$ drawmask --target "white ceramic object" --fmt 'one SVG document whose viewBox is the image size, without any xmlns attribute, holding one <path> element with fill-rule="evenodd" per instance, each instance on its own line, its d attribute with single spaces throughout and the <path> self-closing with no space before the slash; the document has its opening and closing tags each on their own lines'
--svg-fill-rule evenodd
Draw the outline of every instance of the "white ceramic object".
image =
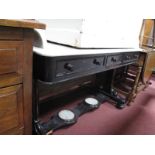
<svg viewBox="0 0 155 155">
<path fill-rule="evenodd" d="M 46 19 L 42 20 L 38 20 L 41 22 L 45 23 L 47 26 L 45 34 L 46 34 L 46 39 L 50 41 L 57 42 L 63 44 L 72 45 L 70 46 L 80 47 L 81 41 L 82 28 L 83 20 L 81 19 L 55 19 L 51 20 Z"/>
<path fill-rule="evenodd" d="M 72 111 L 68 110 L 61 110 L 58 114 L 59 118 L 61 118 L 61 119 L 66 121 L 70 121 L 74 119 L 75 115 Z"/>
<path fill-rule="evenodd" d="M 86 98 L 85 101 L 85 103 L 90 105 L 95 106 L 99 104 L 98 100 L 94 98 L 93 98 L 89 97 L 91 98 Z"/>
</svg>

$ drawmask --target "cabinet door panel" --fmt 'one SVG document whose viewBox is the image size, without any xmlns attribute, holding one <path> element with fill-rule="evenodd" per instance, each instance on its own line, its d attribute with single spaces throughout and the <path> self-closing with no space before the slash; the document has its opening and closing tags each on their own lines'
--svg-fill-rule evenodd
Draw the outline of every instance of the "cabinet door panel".
<svg viewBox="0 0 155 155">
<path fill-rule="evenodd" d="M 0 90 L 0 133 L 1 133 L 8 130 L 16 127 L 24 125 L 23 124 L 23 117 L 22 94 L 22 85 L 16 85 L 18 86 L 13 86 L 1 89 Z"/>
<path fill-rule="evenodd" d="M 22 68 L 23 54 L 23 50 L 22 41 L 0 41 L 0 75 L 3 74 L 13 73 L 17 73 L 22 74 L 22 70 L 23 66 Z"/>
</svg>

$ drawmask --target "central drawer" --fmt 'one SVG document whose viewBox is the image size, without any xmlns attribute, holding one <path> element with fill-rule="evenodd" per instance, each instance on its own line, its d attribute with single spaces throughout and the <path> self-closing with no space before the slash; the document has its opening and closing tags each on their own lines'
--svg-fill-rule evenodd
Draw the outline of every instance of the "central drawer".
<svg viewBox="0 0 155 155">
<path fill-rule="evenodd" d="M 22 114 L 23 116 L 22 97 L 22 85 L 15 85 L 17 86 L 12 86 L 1 89 L 0 90 L 0 134 L 4 133 L 3 132 L 13 128 L 23 126 L 23 119 Z"/>
<path fill-rule="evenodd" d="M 56 68 L 56 77 L 59 77 L 65 75 L 69 75 L 75 73 L 89 72 L 90 70 L 97 69 L 95 70 L 102 68 L 104 63 L 104 57 L 102 56 L 103 57 L 99 57 L 91 58 L 92 57 L 85 58 L 75 59 L 67 60 L 57 61 Z"/>
</svg>

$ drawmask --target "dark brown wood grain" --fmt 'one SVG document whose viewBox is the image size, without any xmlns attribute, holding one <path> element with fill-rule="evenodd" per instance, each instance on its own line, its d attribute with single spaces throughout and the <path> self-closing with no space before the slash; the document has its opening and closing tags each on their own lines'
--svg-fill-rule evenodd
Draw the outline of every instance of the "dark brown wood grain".
<svg viewBox="0 0 155 155">
<path fill-rule="evenodd" d="M 24 127 L 22 126 L 20 127 L 15 128 L 2 132 L 3 135 L 23 135 L 24 133 Z"/>
<path fill-rule="evenodd" d="M 24 64 L 23 73 L 23 92 L 24 106 L 23 104 L 24 110 L 24 134 L 32 134 L 32 56 L 33 38 L 33 30 L 29 29 L 24 29 L 24 44 L 23 42 L 24 55 L 23 66 Z"/>
<path fill-rule="evenodd" d="M 17 73 L 22 74 L 22 70 L 23 66 L 22 62 L 23 58 L 23 50 L 22 46 L 23 42 L 21 41 L 0 41 L 0 76 L 1 74 L 12 73 Z"/>
<path fill-rule="evenodd" d="M 19 84 L 23 82 L 23 79 L 22 75 L 21 75 L 17 73 L 10 73 L 12 74 L 8 74 L 0 75 L 0 88 L 7 87 L 8 86 L 15 85 Z"/>
<path fill-rule="evenodd" d="M 23 28 L 10 27 L 6 26 L 0 26 L 0 40 L 23 40 Z M 9 27 L 9 32 L 8 30 Z"/>
<path fill-rule="evenodd" d="M 22 96 L 22 85 L 16 85 L 18 86 L 13 86 L 1 89 L 0 90 L 0 134 L 5 131 L 19 126 L 23 126 L 23 112 L 22 103 L 23 105 Z"/>
<path fill-rule="evenodd" d="M 32 53 L 33 33 L 33 29 L 29 29 L 33 26 L 28 21 L 24 23 L 20 21 L 18 22 L 13 21 L 3 20 L 4 23 L 2 24 L 0 19 L 0 25 L 4 25 L 7 27 L 0 26 L 0 134 L 32 134 Z M 17 24 L 16 28 L 8 26 L 12 24 Z M 29 27 L 27 28 L 20 28 L 22 27 Z M 29 23 L 31 25 L 26 25 Z"/>
</svg>

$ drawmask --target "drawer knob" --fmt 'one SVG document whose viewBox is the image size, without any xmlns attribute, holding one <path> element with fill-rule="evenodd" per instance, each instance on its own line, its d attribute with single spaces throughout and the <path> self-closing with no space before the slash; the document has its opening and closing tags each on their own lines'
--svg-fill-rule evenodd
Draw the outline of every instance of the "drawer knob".
<svg viewBox="0 0 155 155">
<path fill-rule="evenodd" d="M 111 60 L 112 62 L 116 62 L 116 58 L 112 57 Z"/>
<path fill-rule="evenodd" d="M 99 65 L 100 65 L 100 62 L 96 59 L 94 59 L 93 62 L 94 64 Z"/>
<path fill-rule="evenodd" d="M 66 63 L 64 66 L 64 68 L 70 71 L 71 71 L 75 70 L 73 69 L 73 65 L 69 63 Z"/>
<path fill-rule="evenodd" d="M 126 59 L 130 59 L 130 55 L 129 57 L 127 54 Z"/>
</svg>

